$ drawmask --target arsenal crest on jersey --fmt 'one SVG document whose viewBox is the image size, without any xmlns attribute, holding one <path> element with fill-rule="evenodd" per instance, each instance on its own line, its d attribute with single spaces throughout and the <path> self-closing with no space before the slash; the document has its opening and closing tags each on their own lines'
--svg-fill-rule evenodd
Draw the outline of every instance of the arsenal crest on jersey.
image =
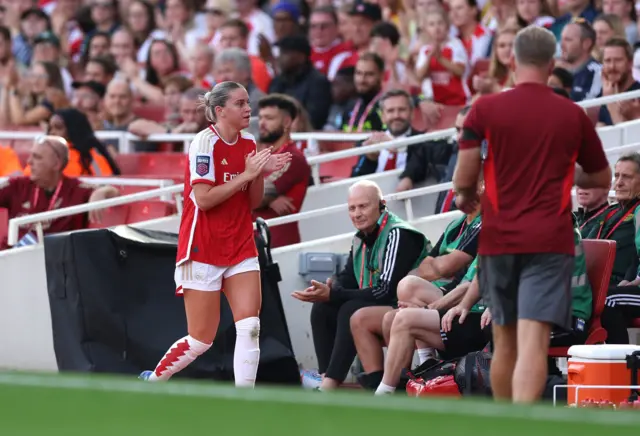
<svg viewBox="0 0 640 436">
<path fill-rule="evenodd" d="M 210 157 L 208 156 L 197 156 L 196 159 L 196 174 L 197 174 L 202 177 L 209 173 L 210 169 Z"/>
</svg>

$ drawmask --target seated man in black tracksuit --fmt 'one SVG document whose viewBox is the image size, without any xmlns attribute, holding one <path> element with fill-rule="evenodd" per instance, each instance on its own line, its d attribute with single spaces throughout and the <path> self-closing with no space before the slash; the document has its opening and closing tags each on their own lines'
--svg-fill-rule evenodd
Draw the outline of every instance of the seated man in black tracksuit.
<svg viewBox="0 0 640 436">
<path fill-rule="evenodd" d="M 382 199 L 380 188 L 372 181 L 363 180 L 356 183 L 349 189 L 349 215 L 358 231 L 354 235 L 348 260 L 342 273 L 324 283 L 312 281 L 311 286 L 303 291 L 294 292 L 293 297 L 305 302 L 313 303 L 311 314 L 311 325 L 314 344 L 318 362 L 318 372 L 323 375 L 320 387 L 321 391 L 337 388 L 344 380 L 356 355 L 356 350 L 350 327 L 350 317 L 360 308 L 374 306 L 383 311 L 391 310 L 397 301 L 396 290 L 398 282 L 421 263 L 431 249 L 428 239 L 420 232 L 387 210 Z"/>
<path fill-rule="evenodd" d="M 396 149 L 387 149 L 362 155 L 352 170 L 352 177 L 367 175 L 395 169 L 400 169 L 404 170 L 398 189 L 400 191 L 412 189 L 414 184 L 426 180 L 428 176 L 441 177 L 436 166 L 444 167 L 447 163 L 451 150 L 451 145 L 448 139 L 443 140 L 429 141 Z M 406 91 L 397 89 L 389 91 L 382 96 L 378 101 L 381 111 L 381 119 L 387 128 L 386 132 L 374 132 L 370 138 L 355 146 L 365 146 L 377 144 L 400 138 L 418 135 L 424 133 L 414 130 L 411 126 L 414 108 L 414 102 L 412 98 Z"/>
</svg>

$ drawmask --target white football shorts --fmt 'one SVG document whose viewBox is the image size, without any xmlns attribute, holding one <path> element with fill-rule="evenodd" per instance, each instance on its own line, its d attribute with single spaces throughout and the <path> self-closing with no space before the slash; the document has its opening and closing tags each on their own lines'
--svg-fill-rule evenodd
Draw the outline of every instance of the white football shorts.
<svg viewBox="0 0 640 436">
<path fill-rule="evenodd" d="M 222 288 L 222 283 L 224 279 L 241 273 L 252 271 L 260 271 L 260 265 L 257 257 L 251 257 L 233 266 L 221 267 L 210 265 L 194 261 L 188 261 L 176 267 L 174 277 L 177 289 L 175 294 L 182 295 L 184 289 L 191 289 L 201 291 L 220 291 Z"/>
</svg>

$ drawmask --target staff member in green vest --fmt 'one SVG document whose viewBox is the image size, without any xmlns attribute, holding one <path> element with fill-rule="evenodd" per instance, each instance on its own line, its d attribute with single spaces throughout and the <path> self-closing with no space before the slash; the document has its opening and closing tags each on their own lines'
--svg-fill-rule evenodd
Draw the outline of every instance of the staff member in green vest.
<svg viewBox="0 0 640 436">
<path fill-rule="evenodd" d="M 603 218 L 603 215 L 609 206 L 608 198 L 609 188 L 576 188 L 577 201 L 580 206 L 575 214 L 582 237 L 586 239 L 591 237 L 591 235 L 597 233 L 599 226 L 599 219 Z"/>
<path fill-rule="evenodd" d="M 401 371 L 412 358 L 416 341 L 420 341 L 427 346 L 438 349 L 444 359 L 454 359 L 483 348 L 490 341 L 490 332 L 484 329 L 490 322 L 481 323 L 486 306 L 483 301 L 479 301 L 479 293 L 476 275 L 477 260 L 474 260 L 458 287 L 465 290 L 463 302 L 448 311 L 444 309 L 439 310 L 426 308 L 404 308 L 397 313 L 392 325 L 386 361 L 382 381 L 376 389 L 376 395 L 392 394 L 400 380 Z M 451 323 L 453 311 L 457 309 L 466 303 L 469 309 L 463 315 L 470 319 L 465 323 L 463 317 L 459 323 Z M 430 359 L 425 365 L 430 365 L 434 363 Z"/>
<path fill-rule="evenodd" d="M 344 269 L 338 276 L 323 283 L 312 281 L 310 288 L 295 292 L 291 295 L 301 301 L 314 303 L 311 312 L 311 325 L 315 349 L 318 361 L 318 373 L 323 374 L 320 390 L 329 390 L 338 387 L 344 380 L 356 355 L 356 351 L 350 328 L 350 317 L 360 308 L 371 306 L 393 306 L 396 302 L 396 288 L 399 281 L 410 271 L 418 266 L 430 251 L 430 243 L 424 235 L 386 209 L 381 190 L 375 182 L 365 180 L 356 183 L 350 187 L 348 202 L 349 215 L 357 231 L 353 238 L 350 253 Z"/>
<path fill-rule="evenodd" d="M 601 318 L 602 325 L 608 332 L 607 343 L 618 344 L 629 344 L 628 328 L 632 319 L 640 317 L 640 271 L 638 267 L 638 259 L 640 252 L 640 154 L 636 152 L 621 157 L 615 165 L 614 178 L 614 187 L 617 203 L 608 208 L 599 224 L 598 231 L 594 238 L 616 240 L 616 255 L 609 289 L 604 311 Z"/>
<path fill-rule="evenodd" d="M 477 278 L 477 257 L 468 269 L 458 289 L 470 282 L 461 302 L 449 310 L 418 309 L 410 308 L 401 310 L 395 318 L 392 326 L 383 380 L 375 393 L 379 395 L 393 393 L 400 378 L 401 370 L 406 362 L 410 360 L 416 340 L 437 349 L 443 359 L 454 359 L 482 349 L 490 339 L 489 327 L 492 320 L 490 311 L 485 301 L 481 300 Z M 565 330 L 557 327 L 551 332 L 550 347 L 556 347 L 584 344 L 588 335 L 587 324 L 592 314 L 592 290 L 587 278 L 586 262 L 582 246 L 582 239 L 577 225 L 574 230 L 574 241 L 575 253 L 571 292 L 573 323 L 572 330 Z M 425 365 L 431 365 L 431 360 Z"/>
<path fill-rule="evenodd" d="M 459 303 L 466 291 L 466 286 L 457 286 L 461 279 L 476 256 L 481 222 L 479 205 L 475 212 L 452 220 L 428 256 L 423 260 L 418 268 L 400 281 L 397 292 L 400 307 L 428 307 L 432 309 L 447 309 Z M 389 332 L 394 318 L 398 311 L 390 307 L 384 308 L 367 307 L 359 310 L 351 317 L 351 329 L 364 373 L 358 375 L 358 380 L 363 387 L 374 390 L 381 382 L 384 368 L 383 349 L 384 343 L 388 342 Z M 419 345 L 418 353 L 422 362 L 435 357 L 435 350 Z"/>
<path fill-rule="evenodd" d="M 586 237 L 592 239 L 604 239 L 616 241 L 616 256 L 610 282 L 610 286 L 617 286 L 631 274 L 632 281 L 636 273 L 635 267 L 640 251 L 640 236 L 638 232 L 638 212 L 640 208 L 640 154 L 635 152 L 619 158 L 615 165 L 614 178 L 614 186 L 616 203 L 611 205 L 598 217 L 596 228 Z"/>
</svg>

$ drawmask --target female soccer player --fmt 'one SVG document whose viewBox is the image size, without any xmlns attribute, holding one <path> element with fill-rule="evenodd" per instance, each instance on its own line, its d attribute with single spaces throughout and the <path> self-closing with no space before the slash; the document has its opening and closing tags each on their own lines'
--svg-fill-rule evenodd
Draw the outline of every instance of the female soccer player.
<svg viewBox="0 0 640 436">
<path fill-rule="evenodd" d="M 292 158 L 290 154 L 272 155 L 268 148 L 258 152 L 253 135 L 242 132 L 249 124 L 251 113 L 248 94 L 244 87 L 234 82 L 222 82 L 205 94 L 202 101 L 210 126 L 197 134 L 190 146 L 185 180 L 183 212 L 179 232 L 177 262 L 175 277 L 178 295 L 184 295 L 189 334 L 173 344 L 154 370 L 143 372 L 139 378 L 150 381 L 167 380 L 174 374 L 180 371 L 211 347 L 217 331 L 220 317 L 220 292 L 223 288 L 233 313 L 237 334 L 234 356 L 234 373 L 236 386 L 254 387 L 259 358 L 259 313 L 261 305 L 261 282 L 251 216 L 251 211 L 260 204 L 263 197 L 263 178 L 265 174 L 279 170 Z"/>
</svg>

